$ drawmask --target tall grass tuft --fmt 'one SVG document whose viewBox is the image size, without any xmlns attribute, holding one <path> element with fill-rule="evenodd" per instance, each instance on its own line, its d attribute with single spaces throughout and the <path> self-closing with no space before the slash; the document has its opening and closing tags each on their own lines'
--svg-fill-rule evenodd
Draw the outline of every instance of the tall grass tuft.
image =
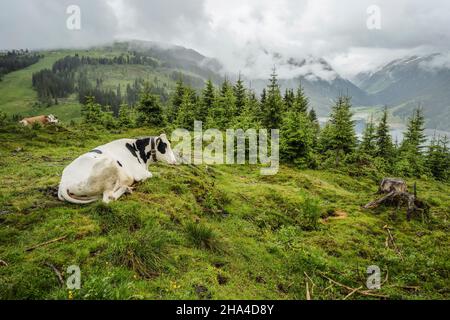
<svg viewBox="0 0 450 320">
<path fill-rule="evenodd" d="M 188 239 L 192 244 L 198 248 L 202 248 L 210 250 L 219 250 L 219 244 L 215 232 L 209 227 L 205 225 L 196 223 L 190 222 L 185 227 Z"/>
<path fill-rule="evenodd" d="M 307 197 L 304 202 L 301 209 L 301 228 L 308 231 L 313 230 L 317 230 L 319 223 L 319 219 L 321 215 L 321 209 L 319 200 L 315 198 Z"/>
<path fill-rule="evenodd" d="M 141 277 L 150 278 L 157 276 L 167 265 L 167 244 L 171 242 L 171 238 L 169 234 L 154 224 L 152 224 L 134 233 L 121 233 L 117 235 L 115 241 L 112 242 L 112 246 L 110 250 L 110 258 L 112 263 L 117 266 L 125 266 L 139 274 Z"/>
</svg>

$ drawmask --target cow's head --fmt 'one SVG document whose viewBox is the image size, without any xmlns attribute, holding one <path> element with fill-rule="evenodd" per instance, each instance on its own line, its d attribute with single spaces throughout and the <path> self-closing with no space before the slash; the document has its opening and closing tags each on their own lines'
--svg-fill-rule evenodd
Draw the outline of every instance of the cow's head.
<svg viewBox="0 0 450 320">
<path fill-rule="evenodd" d="M 155 140 L 156 146 L 156 158 L 158 161 L 162 161 L 173 165 L 173 164 L 177 164 L 177 161 L 173 151 L 171 148 L 170 142 L 165 134 L 161 134 L 158 138 L 157 136 Z"/>
<path fill-rule="evenodd" d="M 52 114 L 51 114 L 46 117 L 48 122 L 51 123 L 57 124 L 60 121 Z"/>
</svg>

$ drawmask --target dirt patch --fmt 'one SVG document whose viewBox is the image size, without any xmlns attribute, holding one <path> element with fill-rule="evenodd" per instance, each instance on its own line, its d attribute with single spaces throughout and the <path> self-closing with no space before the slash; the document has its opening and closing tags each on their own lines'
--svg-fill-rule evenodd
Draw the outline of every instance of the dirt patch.
<svg viewBox="0 0 450 320">
<path fill-rule="evenodd" d="M 328 216 L 320 220 L 324 223 L 328 222 L 332 220 L 342 220 L 348 218 L 348 213 L 342 210 L 338 209 L 337 209 L 328 213 Z"/>
</svg>

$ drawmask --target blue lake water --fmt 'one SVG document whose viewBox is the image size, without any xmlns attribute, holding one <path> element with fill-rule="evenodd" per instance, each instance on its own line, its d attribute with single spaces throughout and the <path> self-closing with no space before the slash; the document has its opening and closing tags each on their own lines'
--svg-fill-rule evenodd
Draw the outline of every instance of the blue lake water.
<svg viewBox="0 0 450 320">
<path fill-rule="evenodd" d="M 406 130 L 406 125 L 400 123 L 390 124 L 390 133 L 392 137 L 393 142 L 398 142 L 398 143 L 402 142 L 404 134 Z M 366 125 L 367 119 L 366 115 L 361 114 L 361 115 L 356 114 L 353 118 L 355 125 L 355 130 L 358 138 L 361 138 L 363 132 Z M 450 139 L 450 132 L 446 131 L 430 129 L 425 129 L 425 133 L 429 141 L 433 138 L 434 135 L 439 136 L 446 136 Z M 321 126 L 325 125 L 329 118 L 322 117 L 318 119 Z"/>
</svg>

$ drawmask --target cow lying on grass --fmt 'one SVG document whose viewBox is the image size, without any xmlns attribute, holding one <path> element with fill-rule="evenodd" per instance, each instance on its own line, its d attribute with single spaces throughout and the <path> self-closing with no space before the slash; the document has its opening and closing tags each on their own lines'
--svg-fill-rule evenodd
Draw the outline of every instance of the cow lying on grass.
<svg viewBox="0 0 450 320">
<path fill-rule="evenodd" d="M 166 135 L 163 134 L 158 137 L 152 137 L 137 139 L 122 139 L 100 146 L 76 159 L 68 166 L 64 169 L 58 191 L 58 196 L 60 200 L 78 204 L 87 204 L 102 198 L 105 203 L 116 200 L 124 194 L 132 191 L 131 187 L 134 183 L 146 180 L 153 176 L 148 170 L 149 162 L 163 161 L 170 164 L 176 164 L 176 159 Z"/>
<path fill-rule="evenodd" d="M 43 115 L 34 117 L 25 118 L 20 121 L 20 125 L 21 124 L 25 126 L 30 126 L 36 123 L 38 123 L 42 125 L 52 124 L 56 124 L 60 121 L 53 115 L 51 114 L 47 116 Z"/>
</svg>

